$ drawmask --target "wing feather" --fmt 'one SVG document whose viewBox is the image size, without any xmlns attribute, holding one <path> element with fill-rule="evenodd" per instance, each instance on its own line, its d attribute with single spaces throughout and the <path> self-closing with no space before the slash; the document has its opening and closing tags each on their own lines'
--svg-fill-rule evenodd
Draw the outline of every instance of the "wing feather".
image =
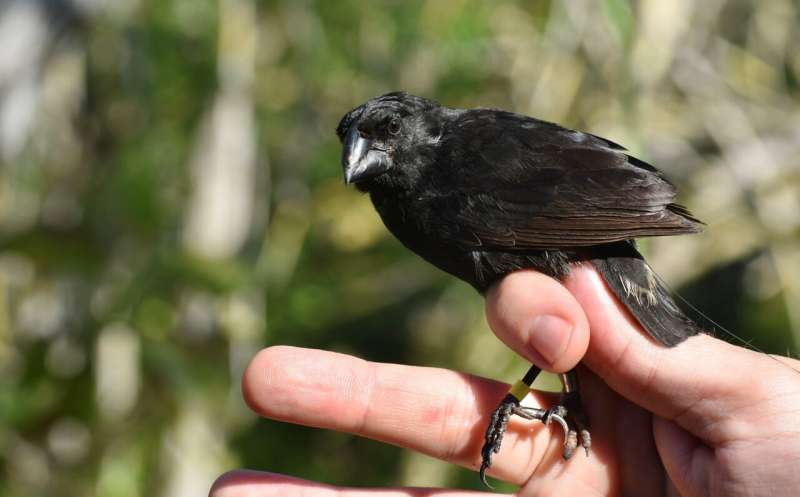
<svg viewBox="0 0 800 497">
<path fill-rule="evenodd" d="M 686 208 L 675 203 L 675 188 L 657 169 L 629 155 L 621 146 L 596 136 L 566 129 L 554 124 L 502 111 L 467 111 L 456 123 L 459 132 L 450 134 L 460 141 L 446 148 L 453 156 L 444 163 L 460 165 L 458 170 L 438 170 L 433 174 L 446 175 L 455 193 L 443 200 L 438 208 L 451 210 L 458 222 L 444 234 L 466 246 L 479 246 L 486 250 L 533 249 L 590 246 L 635 238 L 699 232 L 702 224 L 690 214 Z"/>
</svg>

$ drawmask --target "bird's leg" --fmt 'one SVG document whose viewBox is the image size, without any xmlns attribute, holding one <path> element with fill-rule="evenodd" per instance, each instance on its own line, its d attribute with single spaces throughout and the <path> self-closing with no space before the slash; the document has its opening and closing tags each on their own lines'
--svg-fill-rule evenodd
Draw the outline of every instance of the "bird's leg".
<svg viewBox="0 0 800 497">
<path fill-rule="evenodd" d="M 561 403 L 548 409 L 520 406 L 521 402 L 527 395 L 533 382 L 541 371 L 538 367 L 532 365 L 523 379 L 515 383 L 492 414 L 485 436 L 485 440 L 481 453 L 480 479 L 488 486 L 485 477 L 486 470 L 491 466 L 493 454 L 499 452 L 509 419 L 513 414 L 529 420 L 540 420 L 546 425 L 555 420 L 563 429 L 565 436 L 563 455 L 564 459 L 569 459 L 579 444 L 588 452 L 591 445 L 591 438 L 588 428 L 588 420 L 583 411 L 578 390 L 577 376 L 574 370 L 560 375 L 563 387 Z"/>
<path fill-rule="evenodd" d="M 493 454 L 499 452 L 509 419 L 513 414 L 517 414 L 527 419 L 542 419 L 536 418 L 536 414 L 528 408 L 524 408 L 519 404 L 527 395 L 533 382 L 542 370 L 533 364 L 522 380 L 515 382 L 498 406 L 492 413 L 485 435 L 485 441 L 481 451 L 482 460 L 480 470 L 481 481 L 488 486 L 485 475 L 487 469 L 491 467 Z"/>
<path fill-rule="evenodd" d="M 570 428 L 565 441 L 564 449 L 562 454 L 564 459 L 569 459 L 578 445 L 580 439 L 580 446 L 584 448 L 587 456 L 589 455 L 589 450 L 591 446 L 591 435 L 589 431 L 589 423 L 588 418 L 584 411 L 580 397 L 578 379 L 576 371 L 574 369 L 559 375 L 563 388 L 561 400 L 561 405 L 565 408 L 567 421 Z"/>
</svg>

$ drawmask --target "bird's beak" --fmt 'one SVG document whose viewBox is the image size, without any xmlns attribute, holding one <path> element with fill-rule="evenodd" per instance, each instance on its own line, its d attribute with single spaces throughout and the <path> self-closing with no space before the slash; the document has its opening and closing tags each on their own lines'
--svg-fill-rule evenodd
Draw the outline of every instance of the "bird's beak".
<svg viewBox="0 0 800 497">
<path fill-rule="evenodd" d="M 390 167 L 390 161 L 386 151 L 372 148 L 372 140 L 361 136 L 355 123 L 350 128 L 345 138 L 342 155 L 342 164 L 346 184 L 356 183 L 376 177 L 386 172 Z"/>
</svg>

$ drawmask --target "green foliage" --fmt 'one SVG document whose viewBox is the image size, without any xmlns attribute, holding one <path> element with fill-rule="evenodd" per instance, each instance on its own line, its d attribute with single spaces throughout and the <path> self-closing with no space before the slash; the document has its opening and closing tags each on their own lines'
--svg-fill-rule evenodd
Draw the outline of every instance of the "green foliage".
<svg viewBox="0 0 800 497">
<path fill-rule="evenodd" d="M 0 84 L 0 95 L 14 84 L 25 85 L 36 97 L 23 147 L 5 147 L 8 130 L 0 125 L 0 349 L 0 495 L 72 495 L 203 494 L 219 472 L 242 466 L 346 485 L 454 485 L 477 488 L 477 476 L 389 446 L 349 436 L 258 419 L 246 411 L 239 393 L 239 377 L 248 359 L 262 347 L 281 343 L 338 350 L 373 360 L 447 367 L 512 381 L 525 366 L 494 339 L 484 322 L 482 299 L 471 290 L 415 258 L 386 233 L 367 199 L 341 183 L 338 142 L 333 131 L 342 113 L 376 94 L 404 88 L 453 106 L 497 106 L 576 126 L 622 143 L 659 166 L 682 187 L 682 201 L 708 223 L 708 233 L 689 239 L 654 240 L 646 246 L 652 264 L 709 316 L 770 352 L 794 351 L 799 328 L 800 222 L 797 123 L 800 112 L 797 6 L 790 2 L 721 1 L 709 6 L 687 2 L 577 2 L 383 1 L 125 0 L 79 11 L 71 2 L 28 1 L 50 19 L 43 55 L 23 54 L 37 75 L 25 81 L 24 65 Z M 419 478 L 411 469 L 428 468 Z"/>
</svg>

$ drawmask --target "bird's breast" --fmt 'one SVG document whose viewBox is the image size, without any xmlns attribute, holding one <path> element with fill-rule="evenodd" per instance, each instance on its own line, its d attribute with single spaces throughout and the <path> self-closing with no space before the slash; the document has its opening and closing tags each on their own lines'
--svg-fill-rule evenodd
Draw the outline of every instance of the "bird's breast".
<svg viewBox="0 0 800 497">
<path fill-rule="evenodd" d="M 472 247 L 466 247 L 456 241 L 453 232 L 457 225 L 456 220 L 449 217 L 458 210 L 450 204 L 451 200 L 447 196 L 411 195 L 403 198 L 386 198 L 379 196 L 373 196 L 372 200 L 386 227 L 403 245 L 434 266 L 470 284 L 479 291 L 484 291 L 489 283 L 497 278 L 498 270 L 493 266 L 496 254 L 485 254 Z"/>
<path fill-rule="evenodd" d="M 432 236 L 436 238 L 433 215 L 430 211 L 431 199 L 426 199 L 423 195 L 412 193 L 401 195 L 378 195 L 372 194 L 371 198 L 376 209 L 387 228 L 402 242 L 408 245 L 408 241 L 415 242 L 419 238 L 417 245 L 423 242 L 422 238 Z"/>
</svg>

